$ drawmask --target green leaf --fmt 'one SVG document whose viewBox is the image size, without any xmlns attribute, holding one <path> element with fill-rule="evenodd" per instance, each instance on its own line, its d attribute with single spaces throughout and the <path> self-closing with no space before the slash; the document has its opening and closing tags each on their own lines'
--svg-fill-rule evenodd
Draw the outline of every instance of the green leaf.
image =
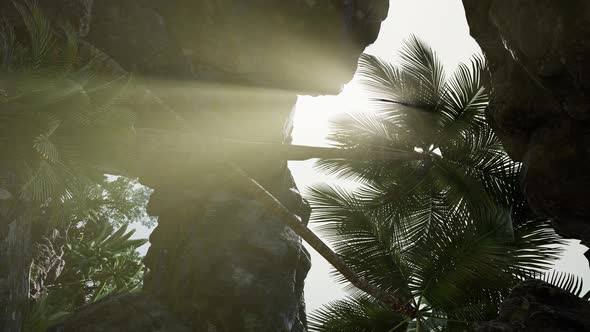
<svg viewBox="0 0 590 332">
<path fill-rule="evenodd" d="M 552 230 L 549 220 L 536 218 L 527 206 L 519 187 L 520 165 L 509 158 L 498 138 L 484 119 L 489 97 L 482 83 L 486 68 L 482 58 L 474 57 L 470 64 L 462 65 L 447 79 L 439 60 L 428 46 L 414 37 L 409 40 L 401 55 L 401 63 L 397 66 L 365 54 L 359 62 L 358 81 L 368 95 L 369 109 L 362 113 L 349 114 L 335 120 L 329 138 L 333 146 L 379 151 L 388 150 L 417 151 L 416 161 L 397 162 L 379 161 L 320 160 L 316 166 L 320 171 L 358 182 L 360 186 L 349 192 L 336 187 L 316 186 L 306 195 L 312 206 L 312 220 L 339 256 L 358 274 L 380 288 L 400 291 L 420 309 L 417 319 L 408 323 L 406 328 L 423 331 L 466 330 L 471 322 L 495 318 L 502 299 L 514 285 L 537 271 L 547 269 L 563 250 L 563 240 Z M 314 328 L 319 331 L 333 331 L 353 325 L 340 312 L 350 313 L 350 303 L 341 308 L 336 306 L 318 312 Z M 572 279 L 562 278 L 562 283 L 575 289 L 580 286 Z"/>
<path fill-rule="evenodd" d="M 53 37 L 51 24 L 48 19 L 44 16 L 39 7 L 28 1 L 26 1 L 22 4 L 15 2 L 13 3 L 20 15 L 28 31 L 31 38 L 31 48 L 32 62 L 36 68 L 47 62 L 50 51 L 55 42 Z"/>
<path fill-rule="evenodd" d="M 365 297 L 349 297 L 344 300 L 336 301 L 332 302 L 311 314 L 309 318 L 309 331 L 320 332 L 388 332 L 397 327 L 396 331 L 405 331 L 407 324 L 407 319 L 385 308 L 375 301 Z"/>
</svg>

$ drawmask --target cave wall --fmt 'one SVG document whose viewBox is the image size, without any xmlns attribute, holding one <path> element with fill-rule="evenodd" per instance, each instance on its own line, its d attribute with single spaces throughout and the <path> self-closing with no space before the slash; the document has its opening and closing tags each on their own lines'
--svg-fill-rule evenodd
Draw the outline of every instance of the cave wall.
<svg viewBox="0 0 590 332">
<path fill-rule="evenodd" d="M 475 324 L 473 331 L 480 332 L 573 332 L 590 330 L 590 302 L 581 299 L 577 296 L 560 288 L 539 280 L 528 280 L 516 286 L 502 304 L 498 318 L 492 321 Z"/>
<path fill-rule="evenodd" d="M 388 0 L 127 0 L 56 0 L 38 2 L 54 20 L 66 20 L 75 27 L 82 38 L 117 62 L 122 69 L 133 74 L 137 97 L 132 105 L 137 114 L 136 128 L 167 129 L 262 141 L 290 142 L 292 110 L 298 94 L 335 94 L 353 76 L 360 53 L 376 39 L 380 25 L 388 10 Z M 142 293 L 111 298 L 85 308 L 54 327 L 52 331 L 185 331 L 306 331 L 306 323 L 303 284 L 311 262 L 298 237 L 257 202 L 226 181 L 223 167 L 214 164 L 206 168 L 191 167 L 181 158 L 174 158 L 163 151 L 159 166 L 146 164 L 135 170 L 141 182 L 155 189 L 147 211 L 159 217 L 159 224 L 150 237 L 151 246 L 145 260 L 148 269 Z M 254 159 L 240 165 L 306 223 L 309 217 L 309 207 L 296 187 L 284 160 L 271 160 L 260 164 Z M 9 3 L 1 2 L 0 9 L 14 15 Z"/>
<path fill-rule="evenodd" d="M 490 68 L 489 84 L 492 91 L 490 104 L 486 115 L 512 158 L 523 163 L 522 186 L 530 206 L 541 216 L 552 218 L 555 230 L 565 238 L 580 239 L 585 246 L 590 246 L 590 93 L 590 64 L 588 60 L 590 53 L 590 3 L 583 0 L 564 1 L 542 0 L 463 0 L 471 35 L 481 47 Z M 518 285 L 504 301 L 498 319 L 475 326 L 475 331 L 585 331 L 589 329 L 588 314 L 590 307 L 587 301 L 541 281 L 529 281 Z M 585 255 L 590 259 L 590 249 Z"/>
<path fill-rule="evenodd" d="M 502 140 L 511 157 L 524 163 L 523 186 L 529 203 L 538 214 L 553 218 L 556 231 L 565 237 L 583 240 L 587 245 L 590 241 L 590 133 L 589 129 L 590 119 L 590 64 L 587 60 L 590 53 L 590 3 L 582 0 L 570 1 L 535 0 L 504 1 L 500 0 L 463 0 L 471 35 L 481 46 L 490 68 L 492 96 L 487 116 Z"/>
</svg>

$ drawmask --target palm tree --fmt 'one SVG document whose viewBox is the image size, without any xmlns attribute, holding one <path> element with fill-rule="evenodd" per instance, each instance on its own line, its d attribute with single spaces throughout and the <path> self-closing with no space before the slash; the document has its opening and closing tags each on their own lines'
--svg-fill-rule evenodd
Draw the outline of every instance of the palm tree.
<svg viewBox="0 0 590 332">
<path fill-rule="evenodd" d="M 520 196 L 511 213 L 514 229 L 513 235 L 509 236 L 497 225 L 498 214 L 503 211 L 483 210 L 476 216 L 463 210 L 438 206 L 435 215 L 436 226 L 423 233 L 420 239 L 410 246 L 392 235 L 391 227 L 374 216 L 357 195 L 334 187 L 322 186 L 313 188 L 309 197 L 315 211 L 312 219 L 333 246 L 336 252 L 353 271 L 373 285 L 388 291 L 396 291 L 400 297 L 419 309 L 415 318 L 391 314 L 391 310 L 351 289 L 353 297 L 332 303 L 314 313 L 310 319 L 310 330 L 315 331 L 369 331 L 373 332 L 404 331 L 409 326 L 421 331 L 433 331 L 466 329 L 470 322 L 492 319 L 496 315 L 501 301 L 517 282 L 536 276 L 560 256 L 562 240 L 551 228 L 549 219 L 535 219 Z M 342 319 L 350 311 L 357 313 L 349 323 Z M 337 275 L 339 282 L 346 282 L 345 278 Z M 363 330 L 358 326 L 374 326 Z"/>
<path fill-rule="evenodd" d="M 484 60 L 479 57 L 473 57 L 469 65 L 460 65 L 456 72 L 447 79 L 440 61 L 429 47 L 413 36 L 401 52 L 401 65 L 397 67 L 370 55 L 363 55 L 359 63 L 358 82 L 364 87 L 372 106 L 371 111 L 355 114 L 347 114 L 334 122 L 333 130 L 328 138 L 337 148 L 391 151 L 417 152 L 423 157 L 400 162 L 360 160 L 325 159 L 316 164 L 319 170 L 364 183 L 362 195 L 371 203 L 371 210 L 392 225 L 393 234 L 412 233 L 407 237 L 410 241 L 431 226 L 436 206 L 441 204 L 466 208 L 476 213 L 478 209 L 488 206 L 510 208 L 520 165 L 510 160 L 497 137 L 485 122 L 484 112 L 488 102 L 488 96 L 482 81 L 485 70 Z M 509 231 L 510 220 L 500 220 Z"/>
<path fill-rule="evenodd" d="M 483 59 L 474 56 L 469 65 L 461 65 L 450 78 L 446 78 L 442 66 L 433 51 L 421 41 L 412 36 L 401 52 L 401 64 L 398 68 L 373 56 L 363 55 L 359 64 L 358 81 L 365 89 L 373 108 L 366 112 L 346 115 L 336 120 L 329 138 L 336 148 L 412 152 L 420 154 L 421 158 L 393 161 L 377 160 L 324 159 L 316 164 L 320 170 L 357 181 L 360 187 L 350 193 L 337 187 L 319 186 L 310 190 L 309 198 L 315 211 L 312 217 L 347 266 L 369 283 L 383 290 L 396 293 L 400 302 L 409 303 L 417 311 L 415 317 L 386 316 L 387 309 L 355 291 L 350 299 L 336 302 L 317 312 L 312 318 L 312 329 L 319 331 L 385 331 L 410 329 L 435 331 L 463 326 L 468 322 L 494 317 L 500 300 L 515 283 L 547 267 L 550 261 L 558 257 L 561 240 L 551 229 L 548 220 L 536 220 L 528 210 L 517 185 L 520 167 L 508 157 L 499 140 L 485 121 L 484 112 L 489 99 L 482 81 L 485 70 Z M 388 318 L 388 324 L 362 330 L 359 326 L 371 326 L 372 317 Z M 349 324 L 341 318 L 347 312 L 355 312 Z"/>
</svg>

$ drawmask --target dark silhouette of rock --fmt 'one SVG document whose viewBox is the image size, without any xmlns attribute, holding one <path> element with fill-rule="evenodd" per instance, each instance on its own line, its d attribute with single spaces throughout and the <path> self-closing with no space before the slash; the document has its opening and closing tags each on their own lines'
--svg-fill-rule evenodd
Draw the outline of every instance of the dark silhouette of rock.
<svg viewBox="0 0 590 332">
<path fill-rule="evenodd" d="M 84 307 L 79 310 L 66 320 L 50 328 L 48 332 L 72 331 L 81 332 L 128 332 L 132 331 L 153 332 L 159 331 L 174 332 L 183 332 L 196 331 L 181 322 L 174 316 L 170 314 L 170 310 L 144 292 L 140 293 L 126 294 L 113 296 Z M 206 328 L 201 331 L 208 331 Z"/>
<path fill-rule="evenodd" d="M 491 75 L 490 82 L 492 97 L 487 116 L 500 136 L 511 157 L 524 163 L 523 186 L 529 203 L 538 214 L 553 218 L 556 231 L 565 237 L 579 239 L 586 243 L 590 240 L 590 206 L 588 199 L 590 195 L 590 133 L 587 129 L 590 122 L 590 93 L 590 64 L 586 60 L 590 54 L 590 3 L 583 1 L 524 0 L 520 1 L 486 0 L 463 0 L 471 34 L 480 45 L 488 61 Z"/>
<path fill-rule="evenodd" d="M 559 288 L 539 280 L 531 280 L 522 283 L 515 287 L 509 296 L 502 304 L 499 317 L 495 320 L 477 325 L 474 330 L 480 332 L 551 332 L 555 331 L 568 332 L 590 331 L 590 302 L 580 298 Z"/>
<path fill-rule="evenodd" d="M 535 0 L 506 1 L 501 0 L 463 0 L 471 34 L 480 45 L 489 64 L 490 74 L 489 83 L 492 93 L 487 116 L 511 157 L 524 163 L 523 186 L 528 202 L 538 215 L 552 217 L 555 230 L 566 238 L 580 239 L 587 247 L 590 241 L 590 132 L 587 128 L 590 124 L 590 64 L 588 60 L 590 53 L 590 3 L 581 0 L 569 1 Z M 590 306 L 588 302 L 541 282 L 530 281 L 517 286 L 504 304 L 498 320 L 481 325 L 476 331 L 590 331 Z"/>
</svg>

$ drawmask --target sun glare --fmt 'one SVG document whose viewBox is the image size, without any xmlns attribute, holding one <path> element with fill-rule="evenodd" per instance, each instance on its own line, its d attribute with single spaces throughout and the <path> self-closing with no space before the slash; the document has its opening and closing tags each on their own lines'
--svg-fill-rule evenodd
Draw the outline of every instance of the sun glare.
<svg viewBox="0 0 590 332">
<path fill-rule="evenodd" d="M 295 108 L 293 138 L 293 144 L 317 146 L 328 146 L 328 142 L 325 137 L 329 134 L 330 120 L 342 113 L 351 112 L 357 112 L 362 111 L 365 107 L 366 99 L 357 85 L 352 82 L 344 86 L 342 91 L 339 95 L 333 96 L 299 96 Z"/>
</svg>

